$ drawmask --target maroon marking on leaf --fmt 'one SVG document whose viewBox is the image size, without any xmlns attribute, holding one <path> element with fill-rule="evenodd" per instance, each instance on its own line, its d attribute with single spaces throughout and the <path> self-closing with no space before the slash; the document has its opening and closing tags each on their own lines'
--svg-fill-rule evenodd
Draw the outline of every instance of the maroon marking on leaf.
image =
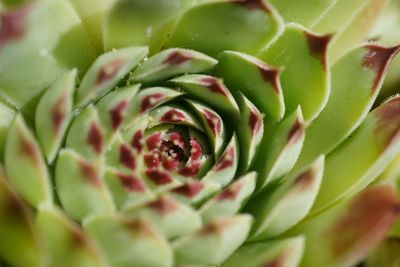
<svg viewBox="0 0 400 267">
<path fill-rule="evenodd" d="M 222 127 L 222 122 L 219 116 L 218 116 L 213 112 L 207 109 L 204 109 L 203 112 L 204 115 L 208 125 L 213 131 L 215 135 L 219 135 L 221 133 Z"/>
<path fill-rule="evenodd" d="M 298 119 L 297 118 L 295 123 L 289 131 L 288 136 L 288 141 L 291 142 L 295 143 L 296 142 L 304 135 L 304 127 L 303 122 Z"/>
<path fill-rule="evenodd" d="M 144 131 L 142 130 L 138 130 L 133 136 L 132 140 L 131 141 L 131 146 L 136 149 L 138 153 L 141 153 L 143 149 L 143 141 Z"/>
<path fill-rule="evenodd" d="M 250 10 L 260 10 L 264 11 L 268 13 L 271 13 L 271 9 L 269 5 L 263 0 L 233 0 L 232 2 L 236 4 L 238 4 Z"/>
<path fill-rule="evenodd" d="M 211 235 L 220 233 L 227 229 L 232 223 L 232 219 L 230 218 L 222 218 L 209 224 L 204 227 L 203 228 L 200 232 L 201 235 Z"/>
<path fill-rule="evenodd" d="M 25 35 L 26 29 L 27 17 L 28 13 L 32 10 L 33 4 L 26 4 L 16 8 L 8 11 L 1 14 L 0 21 L 0 49 L 8 43 L 8 42 L 20 39 Z"/>
<path fill-rule="evenodd" d="M 134 170 L 136 167 L 136 159 L 133 154 L 129 147 L 125 144 L 121 144 L 119 151 L 119 161 L 126 167 L 132 170 Z"/>
<path fill-rule="evenodd" d="M 126 61 L 127 60 L 119 59 L 114 59 L 113 61 L 109 62 L 105 65 L 100 68 L 96 83 L 98 85 L 100 85 L 108 81 L 113 78 L 114 78 L 124 65 Z"/>
<path fill-rule="evenodd" d="M 179 171 L 178 173 L 183 176 L 190 177 L 194 177 L 199 173 L 201 165 L 201 162 L 196 161 L 198 162 L 193 162 L 189 163 L 180 170 Z"/>
<path fill-rule="evenodd" d="M 151 225 L 150 223 L 142 219 L 138 218 L 132 219 L 124 217 L 122 220 L 122 223 L 131 231 L 135 233 L 140 233 L 147 236 L 159 236 L 159 233 L 155 231 L 155 230 Z"/>
<path fill-rule="evenodd" d="M 41 155 L 39 151 L 37 146 L 32 142 L 26 136 L 21 133 L 18 133 L 20 141 L 20 150 L 23 155 L 27 157 L 33 159 L 31 160 L 38 164 L 39 164 Z"/>
<path fill-rule="evenodd" d="M 322 35 L 324 36 L 319 35 L 306 31 L 304 31 L 311 54 L 320 59 L 325 69 L 326 67 L 327 69 L 327 56 L 328 46 L 331 39 L 331 35 Z"/>
<path fill-rule="evenodd" d="M 235 154 L 235 150 L 233 146 L 230 146 L 227 151 L 223 154 L 221 158 L 215 166 L 214 169 L 216 171 L 220 171 L 232 166 L 233 166 L 235 159 L 236 155 Z"/>
<path fill-rule="evenodd" d="M 112 123 L 112 126 L 113 130 L 117 130 L 121 124 L 124 118 L 124 112 L 125 112 L 128 105 L 128 101 L 124 100 L 119 103 L 109 111 L 110 118 Z"/>
<path fill-rule="evenodd" d="M 85 247 L 90 246 L 84 234 L 79 230 L 75 227 L 71 227 L 73 228 L 70 228 L 70 234 L 71 242 L 74 247 Z"/>
<path fill-rule="evenodd" d="M 286 259 L 289 257 L 284 257 L 286 256 L 281 254 L 276 257 L 270 260 L 269 260 L 260 266 L 261 267 L 282 267 L 286 266 Z"/>
<path fill-rule="evenodd" d="M 310 187 L 313 183 L 315 178 L 314 174 L 312 170 L 308 170 L 303 172 L 298 176 L 297 176 L 294 182 L 294 185 L 299 187 L 303 189 L 306 189 Z"/>
<path fill-rule="evenodd" d="M 332 243 L 333 249 L 336 257 L 346 254 L 351 250 L 356 250 L 358 255 L 363 256 L 376 246 L 379 242 L 383 240 L 398 216 L 400 212 L 400 204 L 393 188 L 388 185 L 372 187 L 360 193 L 350 204 L 347 209 L 347 213 L 342 216 L 341 220 L 336 222 L 329 230 L 329 238 Z"/>
<path fill-rule="evenodd" d="M 9 192 L 11 193 L 6 195 L 6 198 L 5 198 L 1 200 L 5 202 L 1 205 L 3 205 L 5 214 L 6 215 L 8 219 L 14 218 L 20 221 L 21 217 L 26 217 L 27 215 L 27 211 L 24 202 L 20 199 L 13 193 Z M 1 186 L 7 186 L 5 185 L 0 182 Z"/>
<path fill-rule="evenodd" d="M 207 78 L 202 78 L 200 81 L 201 84 L 206 87 L 211 91 L 215 93 L 222 94 L 220 95 L 228 96 L 229 92 L 227 88 L 225 86 L 219 79 L 212 77 L 205 77 Z"/>
<path fill-rule="evenodd" d="M 52 117 L 54 128 L 57 134 L 59 134 L 61 129 L 62 124 L 67 114 L 68 97 L 65 94 L 61 96 L 57 102 L 56 102 L 51 111 L 52 113 Z"/>
<path fill-rule="evenodd" d="M 387 102 L 383 104 L 372 112 L 377 119 L 375 130 L 375 135 L 379 136 L 379 140 L 386 143 L 382 143 L 382 147 L 389 147 L 393 142 L 399 138 L 400 124 L 400 97 L 395 97 Z"/>
<path fill-rule="evenodd" d="M 92 123 L 90 127 L 86 142 L 95 150 L 97 154 L 101 154 L 103 147 L 103 136 L 101 130 L 99 126 L 96 122 L 92 122 Z"/>
<path fill-rule="evenodd" d="M 384 77 L 384 74 L 387 70 L 391 62 L 395 56 L 400 50 L 400 46 L 398 46 L 387 48 L 376 45 L 367 45 L 366 47 L 368 50 L 363 59 L 362 66 L 366 67 L 376 72 L 374 83 L 372 89 L 372 93 L 375 93 L 379 89 Z"/>
<path fill-rule="evenodd" d="M 262 118 L 260 112 L 259 114 L 258 110 L 253 107 L 250 107 L 249 112 L 250 110 L 249 120 L 248 122 L 249 126 L 252 131 L 253 135 L 256 135 L 260 130 L 263 124 Z"/>
<path fill-rule="evenodd" d="M 203 190 L 204 186 L 204 184 L 199 181 L 195 180 L 192 181 L 173 189 L 172 192 L 178 194 L 183 195 L 189 198 L 192 198 L 196 196 Z"/>
<path fill-rule="evenodd" d="M 219 195 L 217 196 L 216 200 L 218 201 L 231 200 L 235 200 L 239 194 L 244 184 L 243 180 L 240 180 L 231 185 L 227 188 Z"/>
<path fill-rule="evenodd" d="M 144 192 L 145 190 L 145 186 L 143 182 L 137 176 L 132 174 L 128 175 L 124 174 L 118 174 L 118 177 L 121 182 L 126 190 L 130 192 Z"/>
<path fill-rule="evenodd" d="M 281 87 L 280 78 L 281 70 L 273 68 L 262 62 L 261 62 L 257 64 L 258 69 L 264 81 L 270 83 L 277 94 L 280 94 L 282 91 Z"/>
<path fill-rule="evenodd" d="M 202 157 L 203 153 L 203 149 L 201 145 L 197 139 L 191 139 L 190 142 L 191 146 L 190 155 L 190 159 L 193 161 L 198 160 Z"/>
<path fill-rule="evenodd" d="M 165 99 L 166 95 L 161 93 L 154 93 L 156 94 L 151 94 L 144 97 L 141 103 L 141 108 L 140 112 L 142 113 L 149 110 L 158 105 L 161 101 Z"/>
<path fill-rule="evenodd" d="M 154 168 L 159 166 L 160 164 L 160 152 L 158 151 L 155 151 L 145 154 L 144 159 L 144 161 L 147 167 L 150 168 Z"/>
<path fill-rule="evenodd" d="M 102 186 L 101 180 L 99 176 L 95 167 L 89 163 L 82 161 L 79 162 L 82 178 L 87 182 L 98 188 Z"/>
<path fill-rule="evenodd" d="M 166 123 L 175 123 L 189 121 L 189 120 L 184 113 L 178 110 L 174 109 L 172 109 L 164 114 L 161 118 L 160 121 Z"/>
<path fill-rule="evenodd" d="M 173 200 L 167 197 L 160 197 L 160 198 L 146 205 L 146 206 L 152 209 L 163 215 L 165 215 L 172 212 L 176 210 L 178 206 L 177 205 Z"/>
<path fill-rule="evenodd" d="M 146 174 L 149 179 L 157 185 L 164 185 L 172 182 L 173 180 L 171 175 L 167 172 L 161 170 L 155 169 L 148 169 L 147 171 L 146 169 Z"/>
<path fill-rule="evenodd" d="M 189 54 L 182 51 L 175 51 L 169 55 L 162 63 L 164 64 L 171 65 L 179 65 L 184 63 L 192 59 L 193 57 Z"/>
<path fill-rule="evenodd" d="M 146 141 L 146 143 L 148 150 L 152 150 L 158 148 L 160 148 L 162 142 L 161 137 L 161 133 L 154 133 L 156 134 L 152 134 Z"/>
</svg>

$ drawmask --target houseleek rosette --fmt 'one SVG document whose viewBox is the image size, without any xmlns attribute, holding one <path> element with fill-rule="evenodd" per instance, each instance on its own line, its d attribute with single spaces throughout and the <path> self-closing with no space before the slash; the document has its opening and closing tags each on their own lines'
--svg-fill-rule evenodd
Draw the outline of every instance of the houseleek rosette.
<svg viewBox="0 0 400 267">
<path fill-rule="evenodd" d="M 374 45 L 359 46 L 343 56 L 340 48 L 346 32 L 343 28 L 341 38 L 317 34 L 296 23 L 284 24 L 279 12 L 283 14 L 285 20 L 297 22 L 318 21 L 323 25 L 322 14 L 328 19 L 345 4 L 313 6 L 310 0 L 310 18 L 293 18 L 279 1 L 230 0 L 220 1 L 102 1 L 97 6 L 91 1 L 36 0 L 13 6 L 13 1 L 5 2 L 0 31 L 0 83 L 1 139 L 4 167 L 0 181 L 0 260 L 12 266 L 150 266 L 349 266 L 362 260 L 383 238 L 394 222 L 399 211 L 399 203 L 392 185 L 368 186 L 400 151 L 400 97 L 394 97 L 374 110 L 370 110 L 379 92 L 387 67 L 399 48 Z M 329 51 L 339 59 L 332 65 L 326 57 Z M 328 50 L 332 39 L 337 49 Z"/>
</svg>

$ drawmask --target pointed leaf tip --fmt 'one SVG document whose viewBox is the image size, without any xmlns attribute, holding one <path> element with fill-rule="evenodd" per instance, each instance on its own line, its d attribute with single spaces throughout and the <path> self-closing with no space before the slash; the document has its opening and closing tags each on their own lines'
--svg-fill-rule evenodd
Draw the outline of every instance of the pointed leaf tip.
<svg viewBox="0 0 400 267">
<path fill-rule="evenodd" d="M 314 56 L 321 58 L 322 63 L 325 68 L 329 67 L 328 66 L 327 63 L 327 59 L 328 49 L 332 36 L 330 35 L 317 35 L 313 33 L 308 31 L 304 31 L 310 51 Z"/>
<path fill-rule="evenodd" d="M 232 0 L 232 2 L 242 6 L 250 10 L 260 10 L 264 11 L 268 13 L 272 13 L 272 10 L 269 4 L 265 3 L 267 2 L 263 0 Z"/>
<path fill-rule="evenodd" d="M 384 74 L 387 70 L 391 62 L 400 50 L 400 45 L 395 46 L 391 47 L 384 47 L 377 45 L 367 45 L 366 47 L 368 51 L 364 57 L 362 64 L 363 66 L 368 68 L 376 72 L 375 80 L 374 81 L 373 92 L 380 88 L 380 85 L 383 79 Z"/>
</svg>

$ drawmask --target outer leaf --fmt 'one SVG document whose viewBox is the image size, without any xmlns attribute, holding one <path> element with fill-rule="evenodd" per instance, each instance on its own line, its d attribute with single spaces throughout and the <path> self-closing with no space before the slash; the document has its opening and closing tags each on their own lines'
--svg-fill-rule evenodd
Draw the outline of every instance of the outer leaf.
<svg viewBox="0 0 400 267">
<path fill-rule="evenodd" d="M 281 32 L 281 21 L 277 14 L 269 5 L 266 1 L 262 0 L 258 1 L 246 0 L 219 0 L 196 5 L 187 11 L 179 21 L 166 45 L 168 47 L 184 47 L 205 53 L 212 56 L 216 56 L 221 52 L 227 50 L 232 50 L 254 54 L 260 51 L 263 47 L 271 42 Z"/>
<path fill-rule="evenodd" d="M 78 266 L 81 267 L 105 267 L 106 265 L 102 256 L 94 245 L 85 235 L 78 225 L 67 217 L 60 211 L 53 207 L 41 207 L 37 214 L 36 221 L 39 231 L 45 242 L 46 247 L 50 255 L 50 262 L 51 266 L 64 267 Z"/>
<path fill-rule="evenodd" d="M 37 232 L 32 222 L 32 216 L 31 212 L 18 196 L 11 188 L 5 179 L 4 172 L 0 169 L 0 234 L 1 238 L 0 247 L 0 258 L 11 265 L 17 267 L 24 267 L 28 266 L 35 267 L 42 267 L 45 261 L 43 249 L 37 235 Z M 23 251 L 23 253 L 18 253 L 19 251 Z"/>
<path fill-rule="evenodd" d="M 300 237 L 291 238 L 280 240 L 274 240 L 247 244 L 240 248 L 221 265 L 221 267 L 257 267 L 261 266 L 270 267 L 296 267 L 300 262 L 304 248 L 304 238 Z"/>
<path fill-rule="evenodd" d="M 184 237 L 174 242 L 174 249 L 175 261 L 177 264 L 214 265 L 222 262 L 231 254 L 245 241 L 251 226 L 252 218 L 248 215 L 239 215 L 232 217 L 221 217 L 207 225 L 195 233 Z"/>
<path fill-rule="evenodd" d="M 114 210 L 114 205 L 110 194 L 105 185 L 100 173 L 99 167 L 88 162 L 77 154 L 77 153 L 69 149 L 65 149 L 60 152 L 56 167 L 56 185 L 62 206 L 69 216 L 77 220 L 81 220 L 89 215 L 100 212 L 108 212 Z"/>
<path fill-rule="evenodd" d="M 154 228 L 150 222 L 140 219 L 131 219 L 126 217 L 115 215 L 103 215 L 90 218 L 83 224 L 86 231 L 97 243 L 107 257 L 111 266 L 118 267 L 130 267 L 134 266 L 149 267 L 167 267 L 172 266 L 172 254 L 169 245 L 161 233 Z"/>
<path fill-rule="evenodd" d="M 331 8 L 335 6 L 335 5 L 338 0 L 305 0 L 301 1 L 293 0 L 269 0 L 271 3 L 278 11 L 283 17 L 286 22 L 295 22 L 303 25 L 309 27 L 324 18 Z"/>
<path fill-rule="evenodd" d="M 316 117 L 326 104 L 330 92 L 329 73 L 326 56 L 330 36 L 320 36 L 310 32 L 296 24 L 288 24 L 285 31 L 276 42 L 261 52 L 258 56 L 263 60 L 276 67 L 285 66 L 281 76 L 281 80 L 287 115 L 294 111 L 300 104 L 306 121 L 310 121 Z"/>
<path fill-rule="evenodd" d="M 66 1 L 50 0 L 42 0 L 40 1 L 30 1 L 14 9 L 7 10 L 1 13 L 2 25 L 0 30 L 2 37 L 0 44 L 0 86 L 1 90 L 0 94 L 17 108 L 22 108 L 36 97 L 56 79 L 67 68 L 78 68 L 79 72 L 84 73 L 96 56 L 94 51 L 76 13 Z M 27 115 L 33 114 L 32 110 L 27 110 Z"/>
<path fill-rule="evenodd" d="M 0 101 L 0 152 L 0 157 L 1 159 L 4 155 L 4 148 L 8 131 L 11 124 L 16 114 L 16 110 L 14 109 L 10 106 Z"/>
<path fill-rule="evenodd" d="M 7 140 L 5 151 L 5 165 L 7 174 L 11 182 L 19 194 L 30 204 L 37 208 L 40 204 L 52 202 L 52 188 L 46 164 L 42 156 L 39 145 L 37 143 L 33 135 L 25 123 L 21 115 L 18 115 L 15 119 L 10 129 Z"/>
<path fill-rule="evenodd" d="M 290 235 L 298 233 L 306 234 L 306 239 L 305 254 L 303 258 L 301 266 L 321 266 L 334 267 L 353 266 L 365 256 L 384 239 L 385 235 L 393 224 L 400 210 L 400 204 L 393 187 L 385 185 L 370 188 L 362 192 L 358 195 L 343 202 L 326 212 L 306 222 L 289 233 Z"/>
<path fill-rule="evenodd" d="M 313 26 L 313 30 L 322 33 L 336 33 L 333 38 L 331 46 L 329 49 L 329 56 L 333 63 L 334 62 L 347 52 L 352 49 L 365 39 L 390 1 L 388 0 L 355 0 L 351 1 L 341 0 L 337 0 L 336 5 L 331 9 L 329 11 L 324 18 Z"/>
<path fill-rule="evenodd" d="M 149 45 L 152 53 L 157 52 L 165 42 L 169 35 L 174 25 L 176 19 L 195 1 L 191 0 L 118 0 L 109 13 L 105 23 L 104 34 L 104 41 L 106 50 L 129 46 L 136 46 Z"/>
<path fill-rule="evenodd" d="M 325 108 L 306 130 L 306 135 L 304 145 L 300 156 L 295 168 L 297 169 L 310 163 L 320 154 L 327 154 L 354 131 L 366 117 L 368 112 L 371 108 L 380 90 L 381 85 L 389 64 L 399 50 L 399 47 L 385 48 L 374 45 L 369 45 L 357 49 L 348 54 L 335 64 L 332 69 L 332 90 L 331 95 Z"/>
<path fill-rule="evenodd" d="M 328 207 L 340 199 L 353 195 L 363 189 L 379 175 L 400 151 L 400 97 L 396 97 L 390 101 L 385 103 L 370 113 L 366 119 L 353 135 L 326 157 L 326 161 L 325 170 L 320 192 L 312 209 L 311 213 L 314 214 Z"/>
</svg>

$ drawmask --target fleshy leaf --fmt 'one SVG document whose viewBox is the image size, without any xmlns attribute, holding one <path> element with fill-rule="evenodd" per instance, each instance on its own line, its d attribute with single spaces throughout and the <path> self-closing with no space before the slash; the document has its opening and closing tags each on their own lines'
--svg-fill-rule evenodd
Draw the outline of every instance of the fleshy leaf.
<svg viewBox="0 0 400 267">
<path fill-rule="evenodd" d="M 0 170 L 0 234 L 1 238 L 0 247 L 0 258 L 6 262 L 13 266 L 20 267 L 30 266 L 33 267 L 39 267 L 43 266 L 45 259 L 44 252 L 36 230 L 33 224 L 33 215 L 26 205 L 12 189 L 6 180 L 3 170 Z M 23 253 L 16 255 L 17 251 L 23 251 Z"/>
<path fill-rule="evenodd" d="M 206 75 L 192 74 L 182 76 L 171 80 L 172 83 L 180 87 L 185 92 L 186 92 L 196 99 L 200 100 L 219 111 L 224 115 L 231 117 L 234 120 L 238 120 L 239 116 L 239 109 L 233 97 L 228 88 L 224 85 L 222 80 L 211 76 Z"/>
<path fill-rule="evenodd" d="M 0 99 L 0 151 L 0 158 L 3 158 L 4 154 L 5 145 L 8 131 L 11 124 L 17 113 L 15 109 L 8 105 L 4 103 Z"/>
<path fill-rule="evenodd" d="M 351 196 L 363 189 L 379 175 L 400 151 L 400 97 L 396 97 L 390 101 L 383 104 L 371 112 L 357 130 L 344 142 L 331 153 L 327 155 L 326 159 L 325 170 L 320 191 L 310 214 L 315 214 L 331 205 L 342 198 Z"/>
<path fill-rule="evenodd" d="M 278 124 L 271 135 L 264 135 L 263 139 L 258 149 L 258 153 L 256 155 L 254 163 L 250 169 L 257 171 L 258 175 L 257 182 L 257 188 L 256 192 L 260 191 L 268 183 L 286 174 L 294 165 L 300 153 L 304 139 L 305 128 L 302 114 L 300 106 L 296 111 L 292 112 L 288 117 Z"/>
<path fill-rule="evenodd" d="M 166 47 L 181 47 L 193 49 L 207 54 L 212 56 L 216 56 L 221 52 L 227 50 L 232 50 L 254 54 L 258 52 L 266 45 L 273 41 L 280 32 L 282 27 L 281 19 L 265 0 L 256 1 L 250 0 L 221 0 L 202 3 L 194 6 L 185 13 L 178 23 L 167 42 Z"/>
<path fill-rule="evenodd" d="M 43 237 L 46 249 L 50 255 L 49 260 L 51 266 L 64 267 L 78 266 L 81 267 L 105 267 L 106 265 L 102 256 L 94 245 L 85 235 L 78 225 L 67 217 L 60 211 L 53 207 L 40 207 L 36 219 L 36 224 L 42 237 Z"/>
<path fill-rule="evenodd" d="M 59 153 L 59 157 L 57 161 L 55 178 L 56 180 L 56 186 L 61 203 L 67 214 L 74 219 L 81 220 L 90 215 L 99 212 L 107 212 L 115 210 L 111 195 L 106 187 L 101 175 L 99 167 L 90 163 L 73 151 L 69 149 L 65 149 Z"/>
<path fill-rule="evenodd" d="M 301 154 L 295 168 L 299 168 L 311 162 L 320 154 L 327 154 L 354 131 L 366 117 L 374 102 L 380 90 L 381 85 L 389 64 L 394 56 L 399 51 L 399 47 L 385 48 L 374 45 L 369 45 L 357 49 L 348 54 L 335 64 L 332 69 L 332 86 L 331 95 L 325 108 L 306 130 L 306 136 Z"/>
<path fill-rule="evenodd" d="M 235 91 L 239 91 L 243 93 L 260 111 L 266 115 L 271 123 L 275 123 L 283 117 L 285 109 L 281 85 L 280 80 L 281 70 L 272 67 L 260 60 L 256 58 L 243 53 L 232 51 L 224 51 L 218 58 L 219 62 L 214 73 L 218 76 L 223 78 L 224 82 L 233 93 L 236 99 L 236 95 Z"/>
<path fill-rule="evenodd" d="M 368 257 L 365 263 L 366 267 L 375 267 L 380 266 L 395 267 L 399 265 L 400 261 L 400 257 L 398 253 L 400 249 L 400 238 L 388 238 L 382 242 Z"/>
<path fill-rule="evenodd" d="M 297 267 L 300 263 L 304 248 L 304 237 L 294 237 L 281 240 L 276 240 L 247 244 L 240 248 L 221 265 L 221 267 L 258 267 L 262 266 L 269 267 Z"/>
<path fill-rule="evenodd" d="M 76 107 L 83 107 L 92 100 L 96 100 L 104 95 L 114 88 L 123 77 L 127 74 L 147 55 L 148 51 L 147 47 L 128 47 L 108 52 L 98 57 L 84 76 L 76 93 Z"/>
<path fill-rule="evenodd" d="M 195 0 L 148 0 L 144 1 L 140 0 L 118 0 L 109 13 L 105 23 L 104 32 L 104 41 L 106 50 L 129 46 L 140 46 L 144 45 L 149 46 L 152 53 L 157 52 L 165 42 L 174 26 L 176 20 Z"/>
<path fill-rule="evenodd" d="M 238 248 L 246 239 L 251 227 L 252 219 L 250 215 L 237 215 L 232 217 L 222 217 L 215 220 L 193 234 L 180 238 L 173 243 L 175 259 L 176 264 L 212 265 L 220 264 Z"/>
<path fill-rule="evenodd" d="M 324 107 L 328 98 L 330 90 L 329 77 L 329 72 L 327 60 L 327 52 L 330 36 L 323 36 L 317 35 L 296 24 L 288 24 L 284 32 L 275 43 L 268 47 L 259 54 L 259 58 L 272 65 L 278 67 L 283 66 L 284 69 L 281 75 L 281 81 L 285 103 L 286 115 L 292 113 L 300 104 L 306 121 L 310 121 L 314 119 Z"/>
<path fill-rule="evenodd" d="M 5 152 L 5 168 L 8 176 L 12 184 L 18 193 L 32 206 L 37 207 L 42 203 L 52 203 L 52 187 L 47 167 L 42 155 L 40 148 L 33 134 L 28 128 L 21 114 L 17 116 L 12 124 L 7 137 Z"/>
<path fill-rule="evenodd" d="M 117 215 L 100 215 L 90 218 L 84 222 L 84 228 L 89 235 L 94 239 L 107 257 L 109 261 L 110 266 L 117 267 L 129 267 L 133 266 L 150 267 L 167 267 L 172 266 L 172 254 L 170 247 L 162 234 L 148 221 L 141 219 L 134 219 Z"/>
<path fill-rule="evenodd" d="M 174 188 L 169 192 L 171 196 L 175 198 L 179 201 L 185 204 L 191 205 L 196 207 L 207 199 L 214 195 L 221 190 L 221 186 L 219 184 L 205 181 L 200 181 L 196 179 L 187 178 L 183 184 L 179 186 Z"/>
<path fill-rule="evenodd" d="M 202 181 L 216 183 L 220 184 L 221 186 L 225 186 L 230 183 L 230 182 L 234 177 L 238 166 L 239 156 L 239 147 L 238 141 L 236 135 L 234 135 L 226 147 L 224 151 L 220 157 L 216 162 L 213 168 L 207 172 L 206 176 L 204 177 Z"/>
<path fill-rule="evenodd" d="M 36 132 L 44 154 L 48 162 L 52 163 L 60 147 L 62 142 L 72 115 L 73 95 L 75 87 L 75 83 L 77 72 L 74 70 L 67 73 L 57 80 L 45 93 L 42 97 L 36 109 L 35 120 Z"/>
<path fill-rule="evenodd" d="M 340 203 L 329 210 L 303 223 L 293 231 L 289 232 L 290 235 L 298 233 L 304 234 L 306 238 L 305 252 L 301 266 L 353 266 L 366 256 L 381 242 L 399 214 L 400 208 L 400 204 L 394 189 L 391 186 L 386 185 L 382 186 L 372 187 L 349 199 Z"/>
<path fill-rule="evenodd" d="M 141 218 L 151 222 L 168 238 L 174 238 L 191 233 L 192 232 L 199 229 L 202 225 L 201 218 L 197 212 L 191 208 L 179 202 L 173 198 L 168 196 L 160 196 L 159 198 L 139 208 L 127 212 L 130 217 Z"/>
<path fill-rule="evenodd" d="M 284 177 L 282 181 L 277 181 L 266 187 L 266 189 L 259 193 L 251 199 L 245 209 L 245 212 L 253 214 L 255 222 L 249 237 L 249 241 L 256 241 L 274 237 L 282 233 L 292 227 L 304 218 L 310 210 L 317 196 L 322 179 L 324 164 L 324 160 L 321 156 L 314 163 L 298 173 Z"/>
<path fill-rule="evenodd" d="M 76 14 L 67 1 L 42 0 L 40 1 L 30 1 L 14 8 L 3 11 L 0 15 L 2 19 L 0 49 L 0 95 L 15 107 L 21 109 L 35 101 L 36 97 L 67 69 L 77 68 L 81 72 L 85 72 L 96 56 L 95 52 Z M 33 110 L 26 110 L 26 115 L 32 116 Z"/>
<path fill-rule="evenodd" d="M 147 83 L 165 80 L 177 76 L 190 73 L 201 73 L 210 70 L 213 66 L 217 64 L 216 60 L 206 55 L 193 50 L 177 48 L 173 48 L 162 51 L 151 57 L 138 67 L 131 75 L 130 80 L 137 82 Z"/>
<path fill-rule="evenodd" d="M 137 174 L 133 173 L 123 173 L 113 169 L 109 168 L 106 170 L 104 178 L 111 193 L 112 193 L 114 201 L 119 209 L 127 210 L 128 209 L 132 209 L 138 206 L 140 206 L 154 198 L 154 196 L 148 188 L 144 182 Z"/>
<path fill-rule="evenodd" d="M 226 188 L 219 194 L 204 204 L 199 211 L 202 218 L 204 224 L 207 224 L 219 217 L 232 216 L 236 214 L 246 203 L 253 192 L 255 188 L 256 182 L 256 173 L 252 172 L 253 173 L 249 173 L 235 181 Z"/>
</svg>

